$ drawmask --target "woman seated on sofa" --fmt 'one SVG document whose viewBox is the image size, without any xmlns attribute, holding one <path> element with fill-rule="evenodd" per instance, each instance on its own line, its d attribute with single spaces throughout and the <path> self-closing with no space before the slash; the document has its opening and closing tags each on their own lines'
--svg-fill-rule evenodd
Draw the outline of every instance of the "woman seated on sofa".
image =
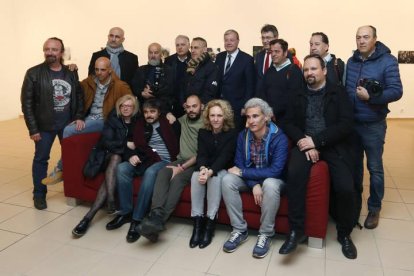
<svg viewBox="0 0 414 276">
<path fill-rule="evenodd" d="M 76 227 L 72 231 L 73 236 L 80 237 L 85 234 L 91 221 L 99 209 L 103 207 L 107 202 L 107 210 L 109 215 L 115 212 L 115 203 L 114 196 L 116 184 L 116 169 L 118 164 L 123 161 L 129 150 L 134 150 L 135 146 L 132 140 L 133 129 L 135 125 L 137 114 L 139 110 L 139 104 L 135 97 L 131 95 L 125 95 L 117 100 L 114 110 L 109 115 L 103 129 L 101 137 L 98 143 L 97 147 L 107 152 L 105 159 L 107 164 L 105 171 L 105 178 L 98 191 L 97 196 L 92 206 L 89 211 Z"/>
<path fill-rule="evenodd" d="M 215 219 L 221 199 L 221 181 L 227 169 L 233 166 L 233 161 L 237 137 L 237 132 L 234 128 L 233 115 L 230 104 L 226 101 L 220 100 L 211 100 L 207 105 L 203 113 L 204 129 L 200 129 L 198 135 L 198 142 L 197 163 L 196 168 L 200 169 L 193 173 L 191 181 L 191 215 L 194 221 L 194 228 L 189 244 L 191 248 L 198 246 L 201 248 L 205 248 L 211 243 L 215 228 Z M 205 220 L 204 217 L 204 201 L 207 192 L 207 212 Z"/>
</svg>

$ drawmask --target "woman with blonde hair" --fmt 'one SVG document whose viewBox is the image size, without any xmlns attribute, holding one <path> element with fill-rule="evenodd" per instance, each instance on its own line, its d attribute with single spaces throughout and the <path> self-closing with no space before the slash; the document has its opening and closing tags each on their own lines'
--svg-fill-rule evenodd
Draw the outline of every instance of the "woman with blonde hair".
<svg viewBox="0 0 414 276">
<path fill-rule="evenodd" d="M 128 156 L 128 152 L 134 150 L 135 146 L 132 140 L 132 135 L 139 109 L 139 104 L 136 98 L 131 95 L 125 95 L 118 99 L 115 105 L 115 109 L 110 113 L 104 125 L 101 137 L 96 147 L 106 151 L 107 153 L 105 158 L 107 165 L 105 171 L 105 178 L 98 191 L 97 196 L 92 206 L 86 215 L 72 231 L 74 237 L 82 237 L 86 232 L 92 219 L 100 208 L 107 204 L 107 212 L 110 214 L 115 212 L 115 201 L 114 197 L 116 184 L 116 169 L 118 164 L 124 160 L 124 156 Z"/>
<path fill-rule="evenodd" d="M 207 105 L 203 113 L 204 129 L 200 129 L 198 135 L 197 170 L 193 173 L 191 181 L 191 200 L 192 206 L 191 211 L 191 215 L 194 221 L 194 229 L 189 244 L 191 248 L 198 246 L 201 248 L 205 248 L 211 243 L 215 228 L 215 219 L 221 199 L 221 179 L 226 173 L 226 169 L 232 168 L 237 137 L 237 132 L 234 128 L 233 116 L 233 112 L 229 103 L 223 100 L 211 100 Z M 204 218 L 204 201 L 207 192 L 207 212 L 205 220 Z"/>
</svg>

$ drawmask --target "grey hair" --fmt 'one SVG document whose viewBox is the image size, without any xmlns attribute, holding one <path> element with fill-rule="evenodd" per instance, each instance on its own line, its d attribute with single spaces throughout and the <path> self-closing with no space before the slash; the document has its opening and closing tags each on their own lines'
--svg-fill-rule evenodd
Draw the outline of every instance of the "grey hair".
<svg viewBox="0 0 414 276">
<path fill-rule="evenodd" d="M 259 107 L 264 115 L 267 117 L 271 118 L 273 115 L 273 111 L 272 109 L 267 102 L 259 98 L 252 98 L 246 102 L 244 106 L 244 108 L 247 112 L 247 109 L 257 107 Z"/>
</svg>

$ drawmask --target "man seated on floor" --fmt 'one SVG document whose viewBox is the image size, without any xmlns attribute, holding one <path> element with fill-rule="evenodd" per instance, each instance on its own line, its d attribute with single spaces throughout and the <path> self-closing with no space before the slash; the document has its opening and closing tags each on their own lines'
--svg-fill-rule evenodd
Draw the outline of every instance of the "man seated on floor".
<svg viewBox="0 0 414 276">
<path fill-rule="evenodd" d="M 185 104 L 186 114 L 178 119 L 181 126 L 181 134 L 179 142 L 180 146 L 180 151 L 176 160 L 160 170 L 155 182 L 153 194 L 150 214 L 144 218 L 137 228 L 138 233 L 154 242 L 158 240 L 158 234 L 165 229 L 165 224 L 168 219 L 174 210 L 179 200 L 184 187 L 189 184 L 196 165 L 197 143 L 198 131 L 203 125 L 203 121 L 201 117 L 203 106 L 200 99 L 197 95 L 191 95 L 187 97 Z"/>
<path fill-rule="evenodd" d="M 172 161 L 175 161 L 179 150 L 179 124 L 176 120 L 171 126 L 165 115 L 161 115 L 162 103 L 157 99 L 154 98 L 146 100 L 143 104 L 143 111 L 144 117 L 138 120 L 134 129 L 133 140 L 137 151 L 129 159 L 129 160 L 118 165 L 116 176 L 117 178 L 117 185 L 120 207 L 118 214 L 112 221 L 107 224 L 106 229 L 111 230 L 119 228 L 125 223 L 131 221 L 130 227 L 126 237 L 127 242 L 135 242 L 140 236 L 136 228 L 146 214 L 150 206 L 155 182 L 158 172 Z M 135 207 L 133 209 L 133 184 L 134 176 L 143 175 Z M 143 153 L 147 160 L 139 160 L 139 152 Z M 144 170 L 139 165 L 145 163 Z"/>
<path fill-rule="evenodd" d="M 268 254 L 270 247 L 272 238 L 275 233 L 274 227 L 276 214 L 279 208 L 281 191 L 285 184 L 283 179 L 285 166 L 288 154 L 288 141 L 286 135 L 271 120 L 273 115 L 272 108 L 264 100 L 257 98 L 253 98 L 246 102 L 244 109 L 246 110 L 247 128 L 240 133 L 238 139 L 235 160 L 235 166 L 229 169 L 227 174 L 223 177 L 222 184 L 222 194 L 233 230 L 229 238 L 222 247 L 224 251 L 230 253 L 235 251 L 239 245 L 246 241 L 248 237 L 247 226 L 247 222 L 243 217 L 242 202 L 240 194 L 241 191 L 251 191 L 255 201 L 255 204 L 261 207 L 261 223 L 257 242 L 253 250 L 253 257 L 258 258 L 263 258 Z"/>
<path fill-rule="evenodd" d="M 114 109 L 116 101 L 121 97 L 127 94 L 133 94 L 128 85 L 128 84 L 120 80 L 113 71 L 111 67 L 111 63 L 109 59 L 105 57 L 99 57 L 95 63 L 95 74 L 89 76 L 80 83 L 84 93 L 84 100 L 85 120 L 76 120 L 64 128 L 63 133 L 63 139 L 75 135 L 84 133 L 99 132 L 103 130 L 104 122 L 110 112 Z M 42 180 L 42 184 L 47 185 L 51 185 L 63 181 L 62 174 L 63 167 L 60 159 L 51 174 Z"/>
<path fill-rule="evenodd" d="M 308 181 L 313 164 L 323 159 L 328 163 L 333 199 L 336 204 L 332 214 L 337 224 L 337 240 L 342 246 L 342 252 L 348 259 L 355 259 L 357 255 L 357 250 L 351 239 L 350 235 L 355 224 L 357 215 L 356 200 L 352 171 L 353 165 L 351 138 L 353 126 L 353 112 L 351 104 L 343 87 L 326 80 L 327 71 L 325 62 L 318 54 L 313 54 L 304 58 L 303 73 L 308 87 L 296 90 L 289 100 L 284 130 L 293 143 L 288 166 L 288 183 L 287 187 L 288 205 L 288 217 L 291 230 L 280 250 L 279 254 L 288 254 L 294 251 L 299 243 L 306 239 L 304 231 L 305 223 L 305 201 Z"/>
</svg>

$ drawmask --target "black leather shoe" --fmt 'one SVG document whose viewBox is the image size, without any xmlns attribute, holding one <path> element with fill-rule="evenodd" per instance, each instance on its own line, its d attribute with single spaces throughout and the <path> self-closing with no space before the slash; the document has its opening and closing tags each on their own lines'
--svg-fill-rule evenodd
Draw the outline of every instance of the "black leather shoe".
<svg viewBox="0 0 414 276">
<path fill-rule="evenodd" d="M 337 240 L 342 246 L 342 252 L 346 258 L 351 259 L 356 259 L 357 257 L 357 250 L 350 236 L 346 236 L 340 237 L 338 236 Z"/>
<path fill-rule="evenodd" d="M 34 205 L 36 209 L 41 210 L 46 209 L 47 207 L 46 199 L 43 197 L 35 197 L 33 199 L 34 201 Z"/>
<path fill-rule="evenodd" d="M 113 230 L 121 227 L 122 225 L 131 221 L 131 213 L 124 215 L 118 215 L 111 221 L 106 225 L 106 229 L 109 230 Z"/>
<path fill-rule="evenodd" d="M 199 244 L 202 238 L 203 234 L 203 217 L 199 216 L 195 216 L 197 217 L 193 217 L 193 229 L 192 236 L 191 236 L 189 244 L 190 248 L 195 248 L 193 247 L 199 246 Z"/>
<path fill-rule="evenodd" d="M 90 219 L 86 218 L 83 218 L 79 223 L 72 231 L 73 236 L 77 238 L 79 238 L 83 236 L 87 231 L 89 227 Z"/>
<path fill-rule="evenodd" d="M 380 213 L 379 211 L 373 212 L 375 211 L 369 211 L 368 215 L 364 223 L 364 227 L 368 229 L 373 229 L 377 227 L 378 226 Z"/>
<path fill-rule="evenodd" d="M 127 234 L 126 239 L 128 243 L 132 243 L 136 241 L 140 238 L 140 234 L 138 233 L 137 229 L 136 229 L 140 222 L 138 221 L 132 220 L 130 226 L 129 230 Z"/>
<path fill-rule="evenodd" d="M 206 220 L 204 234 L 202 239 L 200 240 L 199 247 L 200 248 L 202 249 L 206 247 L 212 242 L 212 238 L 214 237 L 215 227 L 215 220 L 212 220 L 208 218 Z"/>
<path fill-rule="evenodd" d="M 297 247 L 298 243 L 302 243 L 302 242 L 306 241 L 307 237 L 305 236 L 303 232 L 294 231 L 290 231 L 290 232 L 286 239 L 284 243 L 279 250 L 279 254 L 288 254 L 294 251 Z"/>
</svg>

